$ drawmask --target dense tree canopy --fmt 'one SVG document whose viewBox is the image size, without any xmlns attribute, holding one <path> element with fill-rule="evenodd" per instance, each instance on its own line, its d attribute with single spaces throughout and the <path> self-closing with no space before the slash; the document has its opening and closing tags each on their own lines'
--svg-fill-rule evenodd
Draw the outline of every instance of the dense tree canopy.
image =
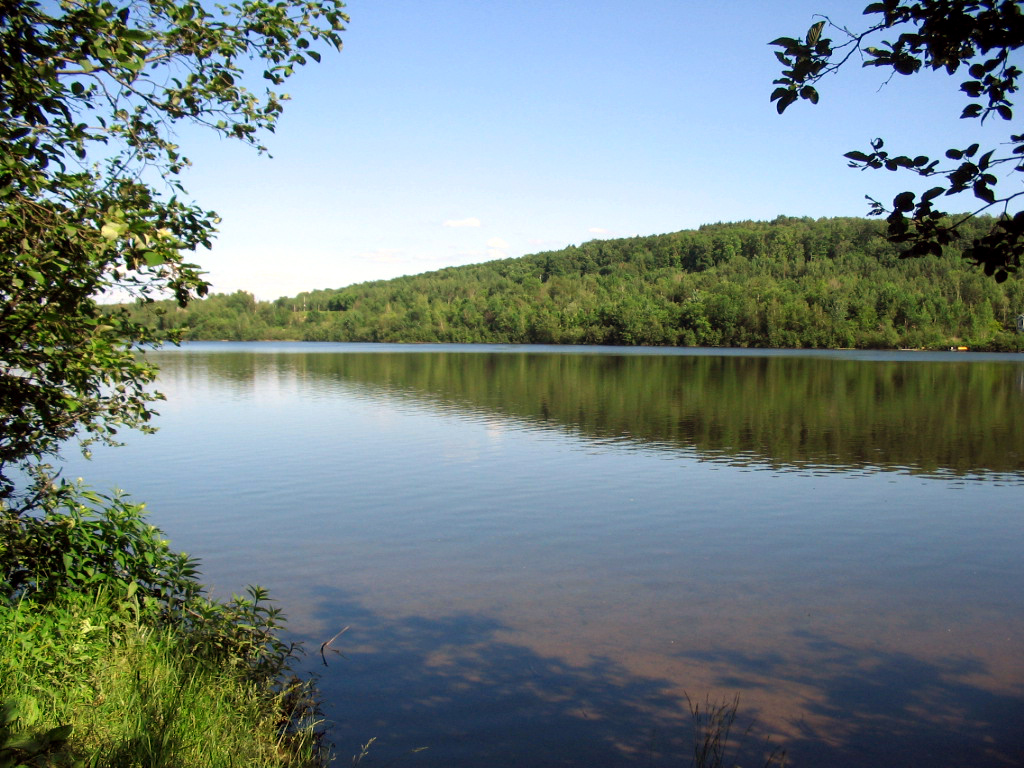
<svg viewBox="0 0 1024 768">
<path fill-rule="evenodd" d="M 275 90 L 300 66 L 320 59 L 319 48 L 338 49 L 345 18 L 340 0 L 247 0 L 219 6 L 194 0 L 5 0 L 0 11 L 0 499 L 11 490 L 3 470 L 13 464 L 37 461 L 71 436 L 110 439 L 121 425 L 145 426 L 151 414 L 153 370 L 131 351 L 134 344 L 158 342 L 164 335 L 132 321 L 127 313 L 103 311 L 96 300 L 105 292 L 147 300 L 170 293 L 181 306 L 207 291 L 202 275 L 186 254 L 211 242 L 217 218 L 188 200 L 180 176 L 189 163 L 175 142 L 175 125 L 188 122 L 262 149 L 260 133 L 273 129 L 287 95 Z M 266 87 L 253 90 L 261 75 Z"/>
<path fill-rule="evenodd" d="M 863 13 L 873 20 L 863 31 L 853 31 L 826 18 L 815 22 L 802 38 L 780 37 L 771 44 L 782 49 L 776 53 L 784 68 L 771 97 L 780 113 L 799 99 L 818 103 L 817 83 L 859 57 L 864 66 L 891 70 L 892 75 L 912 75 L 924 69 L 939 70 L 960 78 L 959 89 L 968 100 L 957 118 L 1013 122 L 1013 97 L 1022 73 L 1012 55 L 1024 45 L 1024 11 L 1017 0 L 885 0 L 868 4 Z M 869 152 L 853 150 L 845 154 L 852 167 L 908 171 L 928 180 L 929 188 L 919 194 L 908 190 L 897 195 L 889 206 L 872 199 L 872 215 L 887 215 L 889 237 L 896 242 L 910 244 L 904 255 L 938 254 L 961 234 L 963 222 L 980 212 L 993 207 L 1001 213 L 988 231 L 974 235 L 963 256 L 983 266 L 986 273 L 1001 281 L 1019 267 L 1024 245 L 1024 211 L 1013 212 L 1013 202 L 1023 194 L 1018 173 L 1024 171 L 1024 134 L 1010 130 L 1007 142 L 990 148 L 977 143 L 947 149 L 944 158 L 935 159 L 921 153 L 890 154 L 882 138 L 872 140 Z M 967 193 L 978 200 L 973 211 L 953 217 L 937 207 L 941 198 Z M 838 43 L 824 35 L 832 29 L 841 35 Z M 1008 172 L 1001 188 L 999 173 Z"/>
<path fill-rule="evenodd" d="M 901 247 L 886 241 L 883 222 L 853 218 L 811 220 L 781 217 L 774 221 L 708 225 L 698 230 L 624 239 L 593 241 L 555 251 L 326 290 L 263 302 L 246 293 L 215 295 L 182 309 L 168 302 L 130 308 L 136 318 L 157 328 L 180 328 L 187 339 L 294 339 L 316 341 L 472 342 L 767 347 L 898 347 L 1024 349 L 1024 335 L 1015 332 L 1015 317 L 1024 311 L 1024 281 L 1017 275 L 999 285 L 965 262 L 954 245 L 945 255 L 901 261 Z M 968 236 L 991 227 L 991 217 L 964 223 Z"/>
</svg>

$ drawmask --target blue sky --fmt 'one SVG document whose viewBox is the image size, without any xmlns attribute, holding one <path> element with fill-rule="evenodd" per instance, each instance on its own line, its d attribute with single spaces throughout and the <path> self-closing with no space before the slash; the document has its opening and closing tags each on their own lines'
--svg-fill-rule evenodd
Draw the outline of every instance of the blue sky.
<svg viewBox="0 0 1024 768">
<path fill-rule="evenodd" d="M 565 247 L 592 239 L 671 232 L 720 221 L 866 214 L 865 193 L 886 201 L 905 188 L 924 188 L 903 175 L 849 170 L 842 155 L 882 135 L 892 151 L 934 155 L 977 139 L 977 122 L 956 119 L 965 102 L 955 78 L 929 73 L 887 83 L 883 71 L 852 66 L 822 85 L 819 105 L 796 104 L 780 117 L 769 99 L 779 67 L 768 41 L 804 33 L 818 12 L 852 26 L 862 25 L 864 1 L 792 0 L 787 2 L 639 0 L 626 4 L 594 0 L 521 0 L 515 3 L 465 0 L 351 0 L 344 50 L 298 72 L 286 88 L 292 98 L 275 134 L 265 138 L 273 158 L 260 157 L 238 144 L 188 130 L 180 143 L 195 164 L 184 180 L 195 201 L 224 217 L 214 249 L 196 254 L 216 292 L 246 290 L 263 299 Z M 985 132 L 1005 140 L 1006 124 Z"/>
</svg>

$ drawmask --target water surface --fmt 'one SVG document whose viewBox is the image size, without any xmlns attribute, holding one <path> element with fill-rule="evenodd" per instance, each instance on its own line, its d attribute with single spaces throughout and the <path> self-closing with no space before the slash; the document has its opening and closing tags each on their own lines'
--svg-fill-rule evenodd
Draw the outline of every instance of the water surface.
<svg viewBox="0 0 1024 768">
<path fill-rule="evenodd" d="M 140 436 L 86 464 L 71 458 L 66 471 L 101 487 L 119 485 L 146 502 L 176 546 L 203 558 L 205 577 L 221 595 L 259 581 L 286 607 L 293 631 L 313 648 L 348 625 L 327 668 L 315 657 L 342 759 L 376 736 L 367 765 L 452 766 L 685 766 L 690 733 L 685 696 L 722 701 L 740 695 L 740 722 L 757 724 L 739 743 L 742 765 L 754 765 L 765 737 L 788 750 L 791 765 L 1011 766 L 1024 764 L 1024 495 L 1024 357 L 910 353 L 774 353 L 720 350 L 201 343 L 157 353 L 165 402 L 157 436 Z"/>
</svg>

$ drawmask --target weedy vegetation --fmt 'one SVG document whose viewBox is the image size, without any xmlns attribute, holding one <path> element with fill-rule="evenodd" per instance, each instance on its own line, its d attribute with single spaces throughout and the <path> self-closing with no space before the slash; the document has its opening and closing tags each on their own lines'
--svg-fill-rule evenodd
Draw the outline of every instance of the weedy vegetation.
<svg viewBox="0 0 1024 768">
<path fill-rule="evenodd" d="M 709 697 L 702 703 L 686 695 L 693 733 L 693 749 L 692 768 L 740 768 L 739 758 L 736 753 L 734 734 L 740 703 L 738 695 L 727 701 L 715 701 Z M 765 741 L 761 765 L 765 768 L 786 768 L 786 751 L 780 748 L 771 748 Z M 743 732 L 744 737 L 749 736 L 753 722 Z"/>
<path fill-rule="evenodd" d="M 76 484 L 64 484 L 47 492 L 40 512 L 24 515 L 5 506 L 0 516 L 0 767 L 27 766 L 313 766 L 327 763 L 315 690 L 310 680 L 300 680 L 290 673 L 299 649 L 279 638 L 284 619 L 258 586 L 223 603 L 209 599 L 199 581 L 196 560 L 171 550 L 161 531 L 145 521 L 144 508 L 119 495 L 101 495 Z"/>
</svg>

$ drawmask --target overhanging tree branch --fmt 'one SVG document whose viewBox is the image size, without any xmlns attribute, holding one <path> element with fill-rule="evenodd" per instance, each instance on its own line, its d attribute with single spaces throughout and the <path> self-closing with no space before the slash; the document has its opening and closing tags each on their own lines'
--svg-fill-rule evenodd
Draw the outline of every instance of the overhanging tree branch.
<svg viewBox="0 0 1024 768">
<path fill-rule="evenodd" d="M 1022 73 L 1009 56 L 1024 45 L 1024 12 L 1015 0 L 886 0 L 868 4 L 863 14 L 883 19 L 857 34 L 824 18 L 811 26 L 803 38 L 782 37 L 771 42 L 784 68 L 770 97 L 780 114 L 798 100 L 820 101 L 816 86 L 824 76 L 837 72 L 859 51 L 864 65 L 892 69 L 891 76 L 915 74 L 925 68 L 955 74 L 964 66 L 968 76 L 958 87 L 970 100 L 958 117 L 983 121 L 991 117 L 1013 122 L 1013 97 Z M 925 155 L 889 155 L 881 138 L 871 141 L 871 152 L 852 151 L 845 154 L 853 168 L 910 172 L 923 177 L 943 177 L 944 181 L 922 193 L 902 192 L 887 206 L 872 199 L 869 215 L 886 215 L 891 241 L 908 244 L 904 256 L 938 253 L 956 237 L 963 221 L 997 206 L 1003 209 L 989 234 L 977 237 L 964 253 L 999 282 L 1019 268 L 1024 247 L 1024 213 L 1011 213 L 1011 205 L 1023 192 L 998 193 L 998 184 L 1022 181 L 1013 174 L 1024 172 L 1024 134 L 1011 134 L 1004 145 L 981 152 L 980 144 L 946 150 L 945 159 L 960 161 L 956 166 L 939 168 L 940 162 Z M 938 198 L 968 193 L 984 204 L 977 210 L 955 219 L 933 204 Z M 821 35 L 827 26 L 842 33 L 848 39 L 839 46 Z M 895 40 L 870 44 L 885 30 L 899 33 Z M 1010 165 L 1007 176 L 1001 179 L 993 170 Z"/>
<path fill-rule="evenodd" d="M 346 19 L 341 0 L 248 0 L 211 6 L 198 0 L 4 0 L 0 15 L 0 474 L 0 505 L 14 488 L 4 473 L 10 465 L 36 466 L 70 437 L 112 439 L 121 426 L 148 428 L 151 403 L 160 397 L 148 389 L 155 372 L 134 350 L 169 338 L 97 303 L 103 290 L 119 289 L 146 301 L 170 293 L 181 306 L 207 291 L 200 269 L 184 255 L 201 246 L 209 247 L 218 220 L 215 214 L 186 201 L 180 174 L 189 164 L 174 141 L 173 126 L 185 120 L 265 151 L 258 138 L 275 127 L 286 97 L 272 91 L 303 65 L 321 58 L 320 50 L 339 50 Z M 269 84 L 261 93 L 247 86 L 246 68 Z M 164 186 L 157 188 L 147 182 L 155 171 Z"/>
</svg>

